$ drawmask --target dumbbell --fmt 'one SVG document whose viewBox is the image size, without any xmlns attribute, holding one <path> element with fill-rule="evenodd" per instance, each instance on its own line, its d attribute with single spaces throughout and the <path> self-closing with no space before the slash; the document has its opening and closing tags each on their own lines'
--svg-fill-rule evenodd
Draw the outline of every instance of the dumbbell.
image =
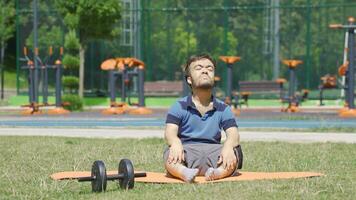
<svg viewBox="0 0 356 200">
<path fill-rule="evenodd" d="M 91 176 L 89 177 L 79 177 L 78 180 L 80 182 L 91 181 L 92 189 L 93 192 L 101 192 L 106 190 L 107 182 L 109 180 L 118 180 L 120 188 L 125 189 L 125 190 L 132 189 L 134 186 L 134 178 L 137 177 L 146 177 L 146 173 L 145 172 L 139 173 L 134 173 L 134 170 L 132 162 L 128 159 L 122 159 L 119 163 L 118 170 L 118 174 L 112 175 L 107 175 L 106 170 L 106 168 L 104 162 L 100 160 L 95 161 L 92 165 Z"/>
<path fill-rule="evenodd" d="M 243 154 L 242 150 L 241 145 L 238 145 L 236 148 L 237 151 L 238 163 L 237 169 L 241 169 L 243 165 Z"/>
</svg>

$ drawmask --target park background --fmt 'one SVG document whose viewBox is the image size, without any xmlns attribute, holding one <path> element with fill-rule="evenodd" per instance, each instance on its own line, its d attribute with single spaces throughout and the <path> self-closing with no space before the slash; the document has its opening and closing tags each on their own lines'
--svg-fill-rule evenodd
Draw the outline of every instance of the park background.
<svg viewBox="0 0 356 200">
<path fill-rule="evenodd" d="M 146 65 L 145 81 L 182 80 L 181 67 L 189 56 L 207 52 L 217 60 L 220 55 L 240 56 L 241 60 L 233 66 L 233 88 L 238 89 L 238 81 L 274 80 L 281 77 L 288 79 L 288 69 L 280 62 L 284 59 L 299 59 L 304 62 L 297 70 L 297 89 L 311 89 L 310 99 L 318 98 L 317 90 L 322 76 L 329 74 L 337 75 L 337 69 L 343 62 L 344 32 L 328 29 L 330 23 L 346 23 L 347 17 L 356 13 L 356 3 L 351 0 L 316 1 L 306 0 L 279 1 L 273 0 L 246 1 L 226 0 L 189 1 L 185 0 L 163 0 L 159 1 L 141 0 L 129 0 L 101 2 L 89 1 L 84 6 L 96 5 L 92 12 L 81 12 L 71 9 L 70 4 L 78 1 L 45 1 L 39 0 L 37 13 L 38 17 L 38 46 L 42 60 L 46 58 L 50 46 L 54 47 L 54 57 L 58 57 L 60 47 L 65 46 L 64 64 L 68 66 L 64 73 L 71 77 L 78 77 L 80 60 L 84 61 L 83 91 L 78 91 L 80 96 L 107 96 L 107 72 L 100 69 L 100 64 L 106 59 L 116 57 L 135 57 L 144 61 Z M 13 9 L 7 12 L 10 16 L 9 21 L 13 23 L 11 36 L 3 40 L 2 47 L 4 51 L 5 87 L 10 95 L 26 95 L 28 90 L 27 83 L 27 71 L 22 69 L 23 47 L 29 48 L 29 54 L 33 53 L 33 32 L 34 16 L 33 1 L 21 0 L 4 1 Z M 218 60 L 217 75 L 223 78 L 217 85 L 223 92 L 226 88 L 226 65 Z M 325 92 L 326 98 L 333 99 L 340 99 L 340 90 Z M 80 80 L 69 79 L 66 84 L 75 88 L 80 84 Z M 54 88 L 54 72 L 49 72 L 50 90 Z M 14 102 L 23 102 L 25 98 L 17 98 L 8 99 L 10 105 Z"/>
</svg>

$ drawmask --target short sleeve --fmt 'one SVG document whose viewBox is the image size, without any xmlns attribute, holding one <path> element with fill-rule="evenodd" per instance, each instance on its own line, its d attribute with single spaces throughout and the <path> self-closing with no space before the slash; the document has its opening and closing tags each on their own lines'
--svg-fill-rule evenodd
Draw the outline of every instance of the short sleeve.
<svg viewBox="0 0 356 200">
<path fill-rule="evenodd" d="M 238 127 L 236 122 L 235 117 L 232 111 L 230 106 L 227 106 L 224 111 L 223 111 L 221 120 L 220 125 L 225 132 L 228 128 L 233 127 Z"/>
<path fill-rule="evenodd" d="M 167 114 L 166 120 L 166 124 L 169 123 L 175 124 L 179 126 L 182 120 L 182 111 L 181 104 L 178 102 L 177 102 L 173 105 L 172 105 Z"/>
</svg>

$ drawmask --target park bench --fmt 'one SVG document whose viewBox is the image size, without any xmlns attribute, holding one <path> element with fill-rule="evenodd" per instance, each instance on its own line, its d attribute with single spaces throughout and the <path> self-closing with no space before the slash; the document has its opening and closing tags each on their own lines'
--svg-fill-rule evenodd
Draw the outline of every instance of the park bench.
<svg viewBox="0 0 356 200">
<path fill-rule="evenodd" d="M 284 93 L 283 85 L 285 81 L 285 79 L 278 79 L 275 81 L 239 81 L 239 93 L 240 97 L 244 100 L 242 102 L 238 102 L 239 105 L 244 104 L 248 107 L 248 100 L 250 95 L 253 94 L 277 94 L 279 98 L 283 97 Z"/>
<path fill-rule="evenodd" d="M 237 105 L 238 103 L 241 107 L 241 104 L 246 104 L 244 105 L 248 106 L 248 100 L 250 95 L 253 94 L 274 94 L 278 95 L 278 97 L 283 103 L 287 103 L 289 98 L 286 95 L 286 93 L 283 86 L 286 81 L 285 79 L 278 79 L 274 81 L 239 81 L 239 94 L 242 98 L 243 100 L 242 102 L 238 100 L 237 101 Z M 303 93 L 301 95 L 297 94 L 297 98 L 302 102 L 306 99 L 308 98 L 309 90 L 303 89 L 301 93 Z"/>
<path fill-rule="evenodd" d="M 181 81 L 157 81 L 151 82 L 145 81 L 144 86 L 144 90 L 145 96 L 182 96 L 183 90 L 183 82 Z"/>
</svg>

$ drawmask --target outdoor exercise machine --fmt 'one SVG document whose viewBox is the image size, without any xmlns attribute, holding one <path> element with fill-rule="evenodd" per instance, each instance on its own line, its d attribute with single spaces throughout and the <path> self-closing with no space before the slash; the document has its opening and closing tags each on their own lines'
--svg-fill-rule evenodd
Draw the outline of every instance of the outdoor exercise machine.
<svg viewBox="0 0 356 200">
<path fill-rule="evenodd" d="M 348 20 L 348 24 L 344 25 L 340 24 L 333 24 L 329 25 L 330 28 L 335 29 L 346 29 L 348 38 L 347 45 L 347 50 L 345 50 L 347 54 L 348 59 L 344 59 L 344 63 L 339 67 L 338 72 L 340 76 L 345 76 L 345 85 L 343 86 L 345 91 L 345 107 L 339 113 L 339 117 L 356 117 L 356 112 L 354 100 L 355 100 L 355 61 L 356 57 L 355 50 L 355 44 L 356 46 L 355 39 L 356 29 L 355 18 L 349 16 Z"/>
<path fill-rule="evenodd" d="M 39 51 L 36 47 L 33 56 L 32 61 L 29 56 L 27 47 L 24 47 L 23 52 L 25 57 L 19 60 L 26 61 L 27 65 L 20 67 L 23 69 L 28 71 L 28 84 L 29 104 L 25 105 L 22 105 L 22 107 L 26 107 L 28 108 L 21 113 L 25 115 L 40 114 L 44 113 L 40 109 L 40 107 L 55 106 L 55 109 L 48 109 L 48 114 L 66 114 L 70 112 L 63 108 L 63 104 L 61 99 L 62 83 L 62 71 L 63 67 L 62 62 L 63 48 L 61 47 L 59 52 L 60 56 L 57 60 L 53 60 L 53 49 L 54 48 L 50 47 L 48 56 L 43 60 L 39 57 Z M 55 104 L 48 104 L 48 69 L 55 69 Z M 39 69 L 41 71 L 42 89 L 42 103 L 39 103 L 38 96 L 39 98 L 38 86 L 39 80 L 38 73 Z"/>
<path fill-rule="evenodd" d="M 288 105 L 286 108 L 282 108 L 281 111 L 284 112 L 298 112 L 300 111 L 299 106 L 302 101 L 306 98 L 309 92 L 308 90 L 303 90 L 303 96 L 299 95 L 296 91 L 296 87 L 297 81 L 295 72 L 298 66 L 303 63 L 301 60 L 283 60 L 282 63 L 284 64 L 288 67 L 289 75 L 289 83 L 288 92 L 287 96 L 281 98 L 282 103 L 288 103 Z"/>
<path fill-rule="evenodd" d="M 109 72 L 108 75 L 108 80 L 110 99 L 110 108 L 103 110 L 102 114 L 110 114 L 108 115 L 117 114 L 122 114 L 126 112 L 133 115 L 138 114 L 138 115 L 147 114 L 151 114 L 152 110 L 145 108 L 144 85 L 144 75 L 145 65 L 142 61 L 135 58 L 116 58 L 105 60 L 101 65 L 101 69 Z M 129 105 L 134 105 L 139 108 L 131 109 L 130 110 L 126 102 L 126 98 L 127 94 L 130 90 L 129 86 L 134 76 L 138 77 L 138 103 L 130 103 L 130 94 L 128 97 L 129 101 Z M 120 76 L 121 78 L 121 102 L 119 103 L 116 102 L 116 83 Z"/>
<path fill-rule="evenodd" d="M 325 76 L 321 77 L 321 83 L 318 88 L 319 88 L 319 105 L 322 106 L 324 105 L 323 100 L 323 94 L 324 90 L 329 89 L 336 89 L 337 87 L 337 79 L 336 75 L 334 75 L 326 74 Z"/>
<path fill-rule="evenodd" d="M 237 101 L 238 103 L 238 95 L 233 95 L 232 92 L 232 81 L 233 72 L 232 68 L 234 64 L 235 63 L 241 60 L 241 58 L 236 56 L 220 56 L 219 59 L 225 63 L 226 63 L 227 69 L 227 86 L 226 93 L 225 97 L 224 102 L 229 105 L 233 105 L 232 102 L 233 97 L 236 103 Z M 238 108 L 236 105 L 232 106 L 232 110 L 235 115 L 239 115 L 240 113 L 239 109 Z"/>
</svg>

